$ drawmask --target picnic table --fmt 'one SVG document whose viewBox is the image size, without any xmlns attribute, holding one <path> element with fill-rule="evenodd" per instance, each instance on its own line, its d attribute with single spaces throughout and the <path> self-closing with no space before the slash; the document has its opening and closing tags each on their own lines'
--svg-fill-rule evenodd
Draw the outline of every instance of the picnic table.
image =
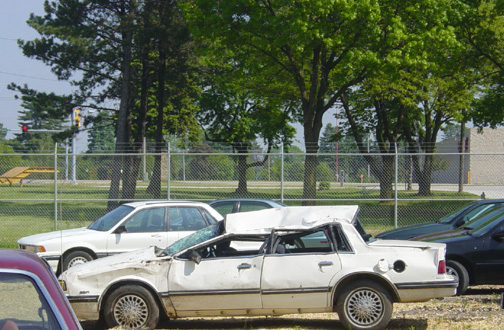
<svg viewBox="0 0 504 330">
<path fill-rule="evenodd" d="M 6 172 L 0 176 L 0 183 L 9 183 L 9 186 L 12 186 L 13 183 L 19 182 L 21 188 L 23 184 L 23 179 L 30 175 L 32 173 L 53 173 L 55 172 L 54 168 L 50 167 L 14 167 L 14 168 Z"/>
</svg>

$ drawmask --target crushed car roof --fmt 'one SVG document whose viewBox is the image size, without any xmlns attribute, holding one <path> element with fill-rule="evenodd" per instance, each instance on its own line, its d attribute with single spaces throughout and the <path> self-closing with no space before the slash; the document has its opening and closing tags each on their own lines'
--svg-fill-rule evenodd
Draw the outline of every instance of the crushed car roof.
<svg viewBox="0 0 504 330">
<path fill-rule="evenodd" d="M 280 229 L 307 229 L 333 222 L 343 222 L 352 223 L 356 217 L 359 209 L 358 205 L 345 205 L 343 206 L 297 206 L 267 209 L 256 211 L 228 214 L 225 220 L 225 231 L 228 233 L 248 233 L 252 232 L 265 233 L 270 232 L 273 228 Z"/>
</svg>

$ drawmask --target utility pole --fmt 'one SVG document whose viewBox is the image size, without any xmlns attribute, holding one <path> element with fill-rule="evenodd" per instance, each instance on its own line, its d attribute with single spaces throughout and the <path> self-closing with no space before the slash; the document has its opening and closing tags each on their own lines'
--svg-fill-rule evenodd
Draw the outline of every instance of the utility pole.
<svg viewBox="0 0 504 330">
<path fill-rule="evenodd" d="M 76 134 L 73 134 L 72 137 L 71 141 L 72 147 L 71 151 L 72 155 L 72 159 L 71 178 L 71 183 L 76 185 Z M 74 108 L 72 112 L 72 118 L 71 122 L 73 126 L 74 123 L 79 129 L 80 127 L 80 109 L 78 108 Z"/>
</svg>

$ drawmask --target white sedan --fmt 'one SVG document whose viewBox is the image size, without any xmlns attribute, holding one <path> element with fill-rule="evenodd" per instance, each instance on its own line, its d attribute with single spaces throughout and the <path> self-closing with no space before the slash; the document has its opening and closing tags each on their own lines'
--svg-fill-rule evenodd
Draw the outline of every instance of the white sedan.
<svg viewBox="0 0 504 330">
<path fill-rule="evenodd" d="M 50 264 L 54 272 L 58 274 L 74 265 L 87 262 L 94 259 L 153 246 L 165 247 L 197 230 L 204 228 L 223 219 L 221 215 L 206 203 L 177 201 L 144 201 L 123 204 L 97 220 L 87 227 L 38 234 L 21 238 L 17 242 L 20 248 L 36 253 Z"/>
<path fill-rule="evenodd" d="M 376 240 L 369 240 L 357 221 L 358 206 L 330 206 L 326 207 L 288 207 L 227 215 L 225 220 L 181 239 L 166 249 L 150 248 L 101 259 L 71 268 L 60 276 L 60 281 L 75 312 L 80 320 L 95 320 L 102 316 L 109 327 L 119 326 L 125 328 L 154 329 L 161 317 L 244 316 L 275 315 L 299 313 L 337 312 L 345 329 L 385 329 L 391 317 L 393 303 L 420 301 L 454 295 L 457 284 L 456 280 L 445 272 L 445 245 L 421 242 Z"/>
</svg>

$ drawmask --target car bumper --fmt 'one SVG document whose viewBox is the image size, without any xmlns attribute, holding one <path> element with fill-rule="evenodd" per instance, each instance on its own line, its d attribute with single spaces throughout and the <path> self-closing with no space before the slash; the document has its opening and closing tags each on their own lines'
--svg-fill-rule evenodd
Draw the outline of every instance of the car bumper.
<svg viewBox="0 0 504 330">
<path fill-rule="evenodd" d="M 458 281 L 454 280 L 450 280 L 446 281 L 420 282 L 396 283 L 396 287 L 398 294 L 400 302 L 411 302 L 426 301 L 431 299 L 452 296 L 456 294 L 456 289 L 458 285 Z"/>
<path fill-rule="evenodd" d="M 98 296 L 89 296 L 83 297 L 79 296 L 77 297 L 67 296 L 67 300 L 68 299 L 77 317 L 81 321 L 90 321 L 99 319 Z"/>
</svg>

